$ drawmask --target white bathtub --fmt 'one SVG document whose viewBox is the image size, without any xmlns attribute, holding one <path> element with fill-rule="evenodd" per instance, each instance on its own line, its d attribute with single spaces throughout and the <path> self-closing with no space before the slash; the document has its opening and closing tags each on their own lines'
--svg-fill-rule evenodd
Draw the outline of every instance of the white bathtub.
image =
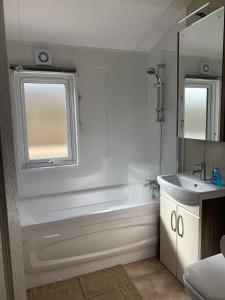
<svg viewBox="0 0 225 300">
<path fill-rule="evenodd" d="M 159 201 L 151 201 L 150 192 L 141 186 L 122 186 L 85 192 L 30 199 L 25 199 L 20 202 L 20 206 L 23 242 L 24 260 L 27 288 L 63 279 L 118 264 L 122 264 L 150 257 L 156 256 L 158 251 L 159 229 Z"/>
</svg>

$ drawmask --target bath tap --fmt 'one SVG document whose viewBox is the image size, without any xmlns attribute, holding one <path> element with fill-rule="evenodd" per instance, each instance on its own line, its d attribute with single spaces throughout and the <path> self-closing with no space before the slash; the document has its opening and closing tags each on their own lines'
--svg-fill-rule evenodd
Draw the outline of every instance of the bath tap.
<svg viewBox="0 0 225 300">
<path fill-rule="evenodd" d="M 159 190 L 159 185 L 157 181 L 155 180 L 151 180 L 150 178 L 146 178 L 144 185 L 145 188 L 150 187 L 151 188 L 155 188 L 153 189 Z"/>
<path fill-rule="evenodd" d="M 152 198 L 153 200 L 157 200 L 159 199 L 159 195 L 160 187 L 157 181 L 158 180 L 151 180 L 150 178 L 146 178 L 146 180 L 144 186 L 143 184 L 144 188 L 148 188 L 152 190 Z"/>
</svg>

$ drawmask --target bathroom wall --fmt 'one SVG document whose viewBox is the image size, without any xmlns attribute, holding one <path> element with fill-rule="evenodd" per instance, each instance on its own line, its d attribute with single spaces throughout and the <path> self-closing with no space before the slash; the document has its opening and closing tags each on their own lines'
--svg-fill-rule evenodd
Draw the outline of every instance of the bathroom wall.
<svg viewBox="0 0 225 300">
<path fill-rule="evenodd" d="M 162 164 L 161 173 L 164 174 L 175 173 L 177 165 L 176 160 L 176 125 L 177 103 L 177 56 L 177 51 L 159 50 L 154 50 L 149 57 L 149 65 L 154 56 L 154 60 L 165 64 L 165 68 L 160 70 L 165 84 L 164 88 L 165 102 L 165 121 L 162 125 L 162 133 L 163 137 L 162 142 Z M 147 110 L 149 115 L 147 128 L 148 130 L 148 159 L 152 166 L 155 163 L 159 164 L 160 134 L 160 130 L 161 124 L 155 121 L 156 119 L 155 106 L 156 108 L 157 90 L 152 88 L 155 81 L 153 77 L 149 77 L 148 88 L 149 97 L 148 98 L 148 108 Z"/>
<path fill-rule="evenodd" d="M 146 177 L 156 178 L 159 172 L 159 134 L 160 124 L 155 122 L 156 91 L 153 87 L 155 78 L 146 74 L 145 69 L 148 65 L 154 66 L 158 63 L 165 63 L 166 67 L 164 73 L 166 101 L 166 121 L 164 125 L 163 170 L 165 172 L 174 172 L 176 167 L 175 128 L 175 121 L 176 103 L 174 79 L 176 75 L 176 60 L 173 52 L 163 51 L 138 52 L 115 51 L 52 45 L 45 45 L 8 41 L 8 55 L 10 64 L 33 64 L 33 48 L 43 46 L 48 47 L 52 50 L 54 65 L 76 66 L 78 70 L 77 76 L 79 91 L 82 95 L 81 108 L 81 120 L 83 125 L 79 129 L 79 141 L 80 163 L 78 167 L 63 167 L 51 169 L 27 171 L 21 171 L 18 167 L 18 190 L 20 198 L 60 193 L 100 187 L 139 182 L 144 182 Z"/>
<path fill-rule="evenodd" d="M 166 120 L 163 126 L 162 165 L 162 174 L 172 174 L 176 173 L 178 168 L 177 161 L 177 44 L 177 39 L 178 35 L 177 33 L 185 27 L 185 22 L 179 24 L 174 21 L 174 25 L 168 29 L 167 33 L 162 37 L 154 47 L 156 53 L 161 54 L 162 60 L 166 65 L 165 72 L 166 81 L 165 90 L 165 114 Z M 178 19 L 181 19 L 185 15 L 186 11 L 184 11 Z"/>
<path fill-rule="evenodd" d="M 165 105 L 165 117 L 166 119 L 163 130 L 163 145 L 162 168 L 162 174 L 172 174 L 176 173 L 177 169 L 177 51 L 164 51 L 164 58 L 166 66 L 166 83 L 165 96 L 166 100 Z"/>
</svg>

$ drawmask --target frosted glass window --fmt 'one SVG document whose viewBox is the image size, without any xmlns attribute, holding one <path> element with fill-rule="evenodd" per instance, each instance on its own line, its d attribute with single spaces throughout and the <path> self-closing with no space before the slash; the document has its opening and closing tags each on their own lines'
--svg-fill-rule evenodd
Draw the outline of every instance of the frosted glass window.
<svg viewBox="0 0 225 300">
<path fill-rule="evenodd" d="M 184 122 L 184 136 L 185 138 L 205 140 L 206 139 L 207 129 L 207 101 L 208 89 L 203 87 L 186 87 L 185 90 L 185 99 Z"/>
<path fill-rule="evenodd" d="M 77 154 L 77 139 L 76 116 L 76 107 L 74 74 L 60 73 L 21 71 L 19 72 L 15 71 L 15 105 L 17 108 L 17 133 L 18 139 L 17 143 L 20 156 L 20 160 L 22 168 L 42 167 L 69 164 L 77 164 L 78 159 Z"/>
<path fill-rule="evenodd" d="M 32 83 L 25 83 L 24 86 L 26 117 L 29 159 L 37 159 L 61 157 L 67 157 L 68 155 L 67 121 L 66 108 L 66 99 L 65 84 L 54 84 Z"/>
</svg>

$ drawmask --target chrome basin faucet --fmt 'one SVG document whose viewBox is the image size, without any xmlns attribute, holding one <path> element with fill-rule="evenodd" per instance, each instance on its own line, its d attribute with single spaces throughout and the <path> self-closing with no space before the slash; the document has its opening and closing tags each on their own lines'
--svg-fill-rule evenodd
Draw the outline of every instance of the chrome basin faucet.
<svg viewBox="0 0 225 300">
<path fill-rule="evenodd" d="M 206 181 L 206 166 L 205 162 L 202 162 L 198 163 L 194 166 L 196 167 L 200 167 L 197 169 L 194 168 L 192 171 L 192 175 L 200 174 L 198 175 L 200 175 L 200 179 L 204 181 Z"/>
</svg>

